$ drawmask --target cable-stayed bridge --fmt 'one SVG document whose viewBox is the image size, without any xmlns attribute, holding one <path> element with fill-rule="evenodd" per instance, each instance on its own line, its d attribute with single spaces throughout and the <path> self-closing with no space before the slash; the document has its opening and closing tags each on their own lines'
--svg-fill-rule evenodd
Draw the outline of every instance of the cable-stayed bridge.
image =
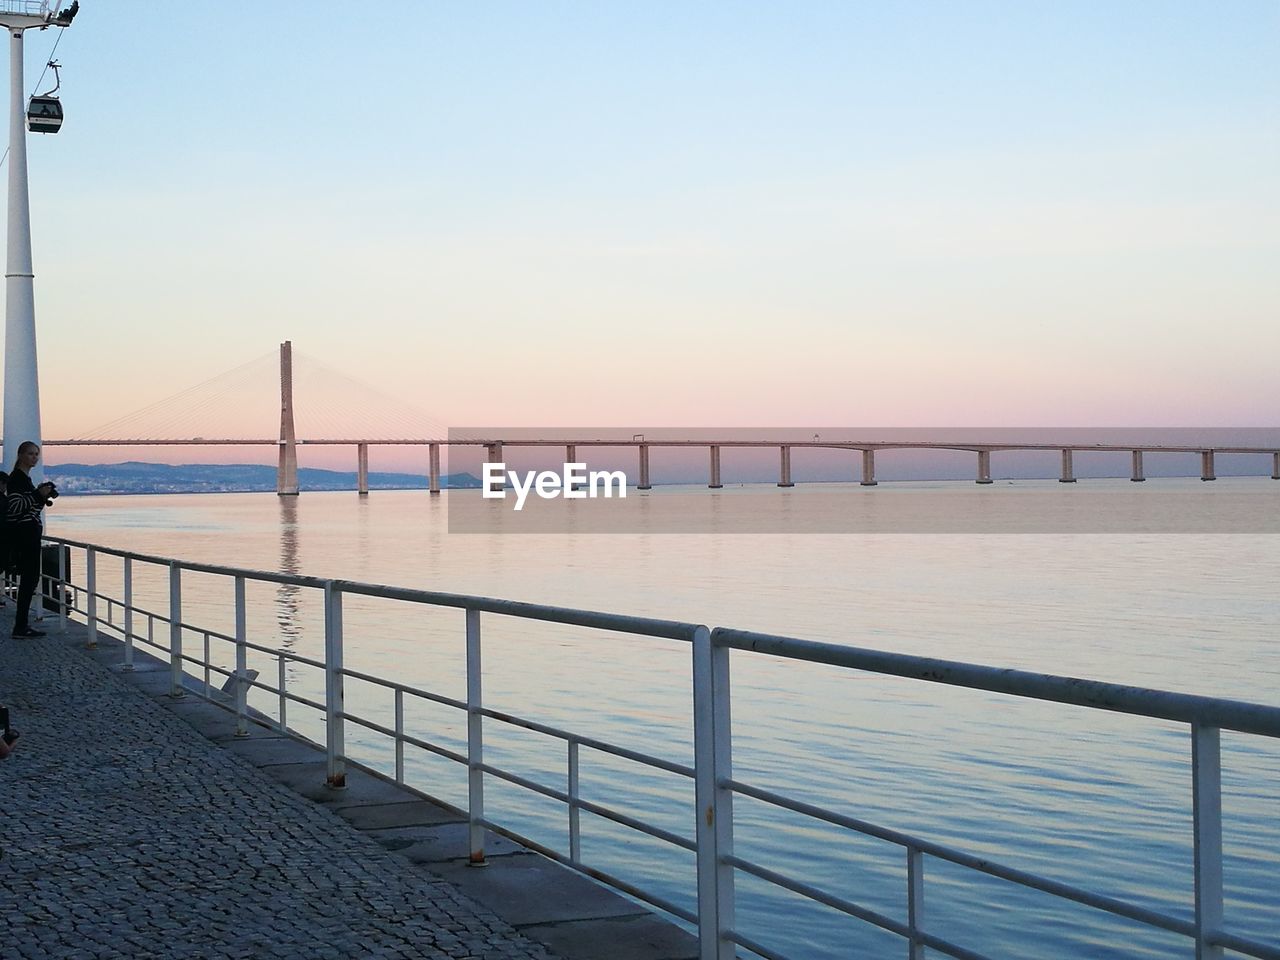
<svg viewBox="0 0 1280 960">
<path fill-rule="evenodd" d="M 998 438 L 994 429 L 986 435 L 921 440 L 905 439 L 837 438 L 781 436 L 741 436 L 742 430 L 695 436 L 660 436 L 610 430 L 608 436 L 546 436 L 529 429 L 488 436 L 463 435 L 396 399 L 308 357 L 296 365 L 291 343 L 280 344 L 276 381 L 277 354 L 273 352 L 170 397 L 74 437 L 44 441 L 47 446 L 104 447 L 229 447 L 266 446 L 278 448 L 277 494 L 284 496 L 298 495 L 297 446 L 352 446 L 356 453 L 357 492 L 367 495 L 370 446 L 427 447 L 429 492 L 440 493 L 441 447 L 483 448 L 483 463 L 502 463 L 504 447 L 564 448 L 566 463 L 579 462 L 579 448 L 635 448 L 637 489 L 651 488 L 650 456 L 653 448 L 704 448 L 707 452 L 707 486 L 714 490 L 722 487 L 721 451 L 727 448 L 773 448 L 778 450 L 778 487 L 792 487 L 792 449 L 846 450 L 860 458 L 860 472 L 849 477 L 864 486 L 876 486 L 876 454 L 888 450 L 964 451 L 976 455 L 976 483 L 992 484 L 992 453 L 1060 451 L 1062 483 L 1076 482 L 1075 454 L 1104 452 L 1128 454 L 1130 480 L 1144 481 L 1147 454 L 1197 454 L 1200 459 L 1200 479 L 1215 480 L 1218 454 L 1270 455 L 1272 479 L 1280 480 L 1280 433 L 1265 430 L 1265 444 L 1223 442 L 1221 430 L 1212 442 L 1093 442 L 1081 430 L 1044 432 L 1072 435 L 1037 438 Z M 280 416 L 278 433 L 264 417 L 278 402 Z M 300 407 L 294 403 L 299 390 L 308 401 Z"/>
</svg>

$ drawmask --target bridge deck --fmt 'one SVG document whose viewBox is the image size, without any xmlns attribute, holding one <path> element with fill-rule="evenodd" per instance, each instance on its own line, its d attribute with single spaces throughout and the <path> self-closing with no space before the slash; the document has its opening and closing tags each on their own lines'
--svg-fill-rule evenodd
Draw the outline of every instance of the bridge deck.
<svg viewBox="0 0 1280 960">
<path fill-rule="evenodd" d="M 103 642 L 96 657 L 84 651 L 82 627 L 72 623 L 68 637 L 9 641 L 11 615 L 0 615 L 0 704 L 8 705 L 22 737 L 12 756 L 0 764 L 5 826 L 0 832 L 5 880 L 0 886 L 4 957 L 14 957 L 391 958 L 479 958 L 537 960 L 599 956 L 608 936 L 636 943 L 619 957 L 642 958 L 693 956 L 691 938 L 639 908 L 541 858 L 495 842 L 497 866 L 469 870 L 455 859 L 465 853 L 465 826 L 452 814 L 376 779 L 356 774 L 346 792 L 324 787 L 324 767 L 309 746 L 258 728 L 250 739 L 234 740 L 231 716 L 206 701 L 163 697 L 167 676 L 157 661 L 141 658 L 137 673 L 122 674 L 94 661 L 120 658 L 115 642 Z"/>
</svg>

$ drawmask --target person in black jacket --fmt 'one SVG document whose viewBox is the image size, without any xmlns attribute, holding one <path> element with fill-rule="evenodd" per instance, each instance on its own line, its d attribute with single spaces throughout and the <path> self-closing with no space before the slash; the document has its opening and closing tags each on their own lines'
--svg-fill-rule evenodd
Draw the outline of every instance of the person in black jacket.
<svg viewBox="0 0 1280 960">
<path fill-rule="evenodd" d="M 40 574 L 40 554 L 42 535 L 42 511 L 54 488 L 52 484 L 46 482 L 36 486 L 31 481 L 29 471 L 34 468 L 40 457 L 40 447 L 32 441 L 26 441 L 19 446 L 16 464 L 9 475 L 8 496 L 7 537 L 14 566 L 19 577 L 17 606 L 12 634 L 14 638 L 43 636 L 44 632 L 32 628 L 29 623 L 30 607 Z"/>
<path fill-rule="evenodd" d="M 10 577 L 12 570 L 12 561 L 9 545 L 7 515 L 7 489 L 9 474 L 0 469 L 0 607 L 6 606 L 6 595 L 10 585 Z"/>
</svg>

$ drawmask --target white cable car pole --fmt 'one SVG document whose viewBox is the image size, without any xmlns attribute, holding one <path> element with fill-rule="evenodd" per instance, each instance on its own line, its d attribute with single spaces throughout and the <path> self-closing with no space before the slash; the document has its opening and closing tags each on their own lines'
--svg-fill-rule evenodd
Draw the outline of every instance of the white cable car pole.
<svg viewBox="0 0 1280 960">
<path fill-rule="evenodd" d="M 48 5 L 9 0 L 0 5 L 0 21 L 10 34 L 10 122 L 9 134 L 3 440 L 3 467 L 11 471 L 20 444 L 28 440 L 42 444 L 38 373 L 28 177 L 23 42 L 25 30 L 69 25 L 75 13 L 75 7 L 55 16 Z M 32 471 L 32 481 L 39 485 L 43 478 L 42 465 Z"/>
</svg>

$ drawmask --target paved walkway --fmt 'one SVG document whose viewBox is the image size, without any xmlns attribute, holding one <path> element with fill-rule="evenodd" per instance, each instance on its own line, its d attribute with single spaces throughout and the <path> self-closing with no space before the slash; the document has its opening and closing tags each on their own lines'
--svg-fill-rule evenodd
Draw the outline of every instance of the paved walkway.
<svg viewBox="0 0 1280 960">
<path fill-rule="evenodd" d="M 0 957 L 14 958 L 334 958 L 554 958 L 551 953 L 442 880 L 434 879 L 351 827 L 347 822 L 268 777 L 245 760 L 217 746 L 132 685 L 58 638 L 10 640 L 12 605 L 0 611 L 0 704 L 8 705 L 22 737 L 12 757 L 0 764 Z"/>
</svg>

